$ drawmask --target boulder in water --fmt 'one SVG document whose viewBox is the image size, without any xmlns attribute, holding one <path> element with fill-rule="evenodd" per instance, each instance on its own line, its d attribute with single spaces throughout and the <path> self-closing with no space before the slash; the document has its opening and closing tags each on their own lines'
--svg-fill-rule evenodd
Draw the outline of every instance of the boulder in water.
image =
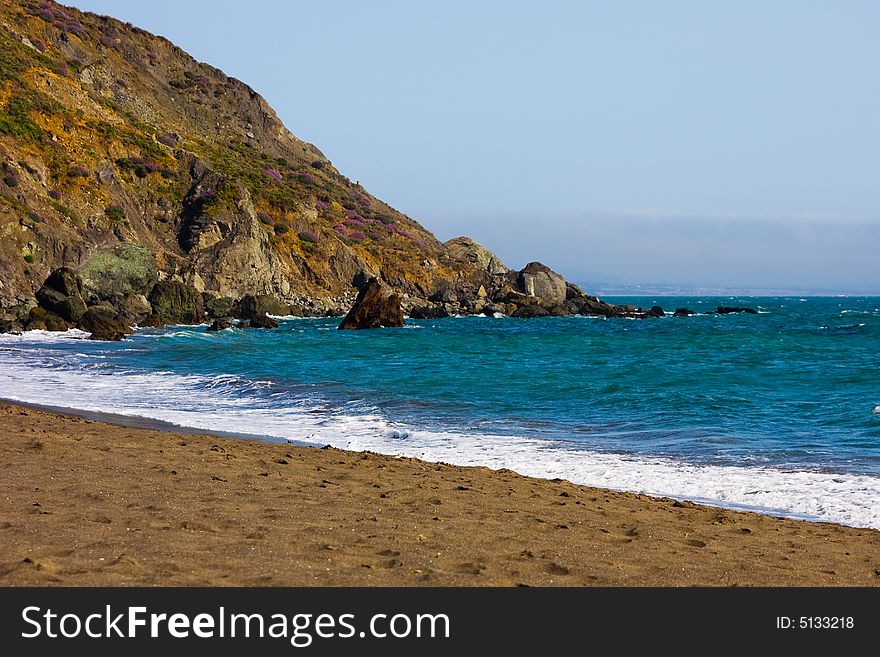
<svg viewBox="0 0 880 657">
<path fill-rule="evenodd" d="M 290 312 L 290 307 L 271 295 L 266 294 L 254 295 L 249 294 L 241 298 L 236 307 L 237 315 L 240 319 L 251 320 L 262 315 L 268 315 L 287 316 Z"/>
<path fill-rule="evenodd" d="M 409 314 L 410 318 L 415 319 L 435 319 L 446 318 L 450 316 L 446 309 L 441 304 L 436 306 L 424 306 L 412 308 Z"/>
<path fill-rule="evenodd" d="M 231 328 L 233 327 L 232 318 L 221 318 L 219 319 L 215 319 L 213 323 L 209 327 L 207 330 L 209 332 L 218 332 L 222 330 Z"/>
<path fill-rule="evenodd" d="M 757 310 L 751 308 L 743 307 L 728 307 L 720 306 L 716 309 L 717 314 L 732 314 L 739 313 L 754 314 L 758 314 Z"/>
<path fill-rule="evenodd" d="M 173 324 L 200 324 L 204 318 L 204 309 L 202 295 L 194 288 L 179 281 L 161 281 L 154 285 L 148 298 L 154 313 L 162 317 L 165 322 Z"/>
<path fill-rule="evenodd" d="M 404 320 L 399 294 L 387 291 L 376 278 L 371 278 L 365 284 L 359 293 L 353 306 L 337 328 L 341 330 L 378 328 L 383 327 L 400 327 L 404 325 Z"/>
<path fill-rule="evenodd" d="M 79 326 L 83 330 L 91 333 L 90 339 L 95 340 L 120 341 L 126 335 L 134 333 L 118 312 L 110 306 L 101 305 L 89 308 L 80 321 Z"/>
<path fill-rule="evenodd" d="M 264 313 L 264 314 L 254 316 L 250 320 L 250 327 L 254 328 L 271 329 L 278 328 L 279 324 L 278 322 Z"/>
<path fill-rule="evenodd" d="M 517 308 L 511 315 L 511 317 L 520 318 L 528 318 L 544 317 L 552 315 L 549 311 L 541 306 L 535 305 L 525 305 Z"/>
</svg>

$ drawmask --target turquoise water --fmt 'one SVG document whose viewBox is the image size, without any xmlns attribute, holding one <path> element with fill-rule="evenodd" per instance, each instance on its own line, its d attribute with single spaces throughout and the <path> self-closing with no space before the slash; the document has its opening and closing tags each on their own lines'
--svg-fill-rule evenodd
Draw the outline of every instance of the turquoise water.
<svg viewBox="0 0 880 657">
<path fill-rule="evenodd" d="M 205 332 L 204 327 L 172 327 L 165 331 L 143 331 L 121 344 L 94 343 L 69 335 L 29 334 L 0 341 L 0 366 L 15 375 L 0 385 L 0 397 L 155 418 L 203 428 L 515 469 L 542 476 L 562 476 L 585 483 L 687 497 L 793 515 L 868 525 L 880 524 L 880 414 L 873 412 L 880 403 L 880 298 L 723 298 L 620 298 L 617 302 L 708 310 L 723 304 L 758 308 L 762 314 L 632 320 L 573 317 L 526 320 L 478 317 L 409 321 L 405 329 L 356 332 L 334 330 L 338 319 L 283 320 L 278 330 Z"/>
</svg>

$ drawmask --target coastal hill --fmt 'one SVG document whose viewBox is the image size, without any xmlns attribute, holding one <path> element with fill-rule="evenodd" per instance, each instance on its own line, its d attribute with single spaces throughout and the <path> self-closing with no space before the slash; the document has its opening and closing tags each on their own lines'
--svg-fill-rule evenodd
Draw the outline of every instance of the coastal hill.
<svg viewBox="0 0 880 657">
<path fill-rule="evenodd" d="M 270 293 L 283 298 L 332 298 L 350 292 L 353 277 L 361 271 L 379 275 L 392 287 L 410 296 L 427 298 L 441 282 L 451 283 L 473 272 L 471 263 L 452 257 L 445 246 L 418 223 L 375 198 L 340 173 L 318 149 L 291 134 L 262 97 L 245 84 L 193 58 L 167 40 L 118 21 L 49 2 L 1 2 L 0 7 L 0 232 L 0 302 L 36 290 L 53 268 L 67 264 L 97 278 L 115 268 L 133 277 L 172 277 L 231 298 L 248 293 Z"/>
<path fill-rule="evenodd" d="M 466 237 L 442 243 L 419 223 L 374 197 L 336 169 L 318 148 L 293 136 L 261 96 L 245 84 L 193 58 L 172 43 L 129 24 L 44 0 L 0 0 L 0 302 L 5 329 L 77 326 L 79 313 L 63 313 L 58 309 L 71 290 L 40 290 L 49 275 L 60 267 L 70 268 L 53 279 L 77 290 L 72 302 L 79 308 L 109 303 L 135 323 L 151 309 L 158 316 L 169 290 L 154 290 L 162 282 L 178 284 L 203 297 L 211 318 L 231 315 L 244 295 L 267 295 L 295 314 L 343 314 L 364 282 L 374 277 L 401 297 L 403 308 L 415 317 L 439 317 L 461 312 L 505 313 L 525 317 L 579 313 L 607 315 L 633 313 L 590 297 L 539 262 L 513 272 L 488 250 Z M 201 321 L 200 302 L 192 304 L 192 321 Z M 70 271 L 81 277 L 81 283 L 68 280 Z"/>
</svg>

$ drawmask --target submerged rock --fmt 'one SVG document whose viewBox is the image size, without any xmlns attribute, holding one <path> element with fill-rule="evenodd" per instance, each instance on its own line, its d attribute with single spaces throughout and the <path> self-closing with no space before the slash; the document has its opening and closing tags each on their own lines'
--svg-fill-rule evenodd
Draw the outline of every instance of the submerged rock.
<svg viewBox="0 0 880 657">
<path fill-rule="evenodd" d="M 404 319 L 401 307 L 401 300 L 398 294 L 387 291 L 376 278 L 371 278 L 361 289 L 353 305 L 338 327 L 340 330 L 377 328 L 382 327 L 400 327 L 404 325 Z"/>
<path fill-rule="evenodd" d="M 751 308 L 743 307 L 728 307 L 720 306 L 716 310 L 717 314 L 732 314 L 737 313 L 758 314 L 757 310 Z"/>
<path fill-rule="evenodd" d="M 233 327 L 232 318 L 223 318 L 221 319 L 215 319 L 211 325 L 207 330 L 209 332 L 218 332 L 223 330 L 228 329 Z"/>
</svg>

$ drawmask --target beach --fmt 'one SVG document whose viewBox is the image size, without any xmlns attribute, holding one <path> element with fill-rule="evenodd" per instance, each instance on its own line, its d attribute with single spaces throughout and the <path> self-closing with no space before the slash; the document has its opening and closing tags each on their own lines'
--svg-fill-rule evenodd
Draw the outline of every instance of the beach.
<svg viewBox="0 0 880 657">
<path fill-rule="evenodd" d="M 522 476 L 508 470 L 454 466 L 374 454 L 118 425 L 0 402 L 2 489 L 0 500 L 0 586 L 785 586 L 880 586 L 880 531 L 778 518 Z"/>
</svg>

